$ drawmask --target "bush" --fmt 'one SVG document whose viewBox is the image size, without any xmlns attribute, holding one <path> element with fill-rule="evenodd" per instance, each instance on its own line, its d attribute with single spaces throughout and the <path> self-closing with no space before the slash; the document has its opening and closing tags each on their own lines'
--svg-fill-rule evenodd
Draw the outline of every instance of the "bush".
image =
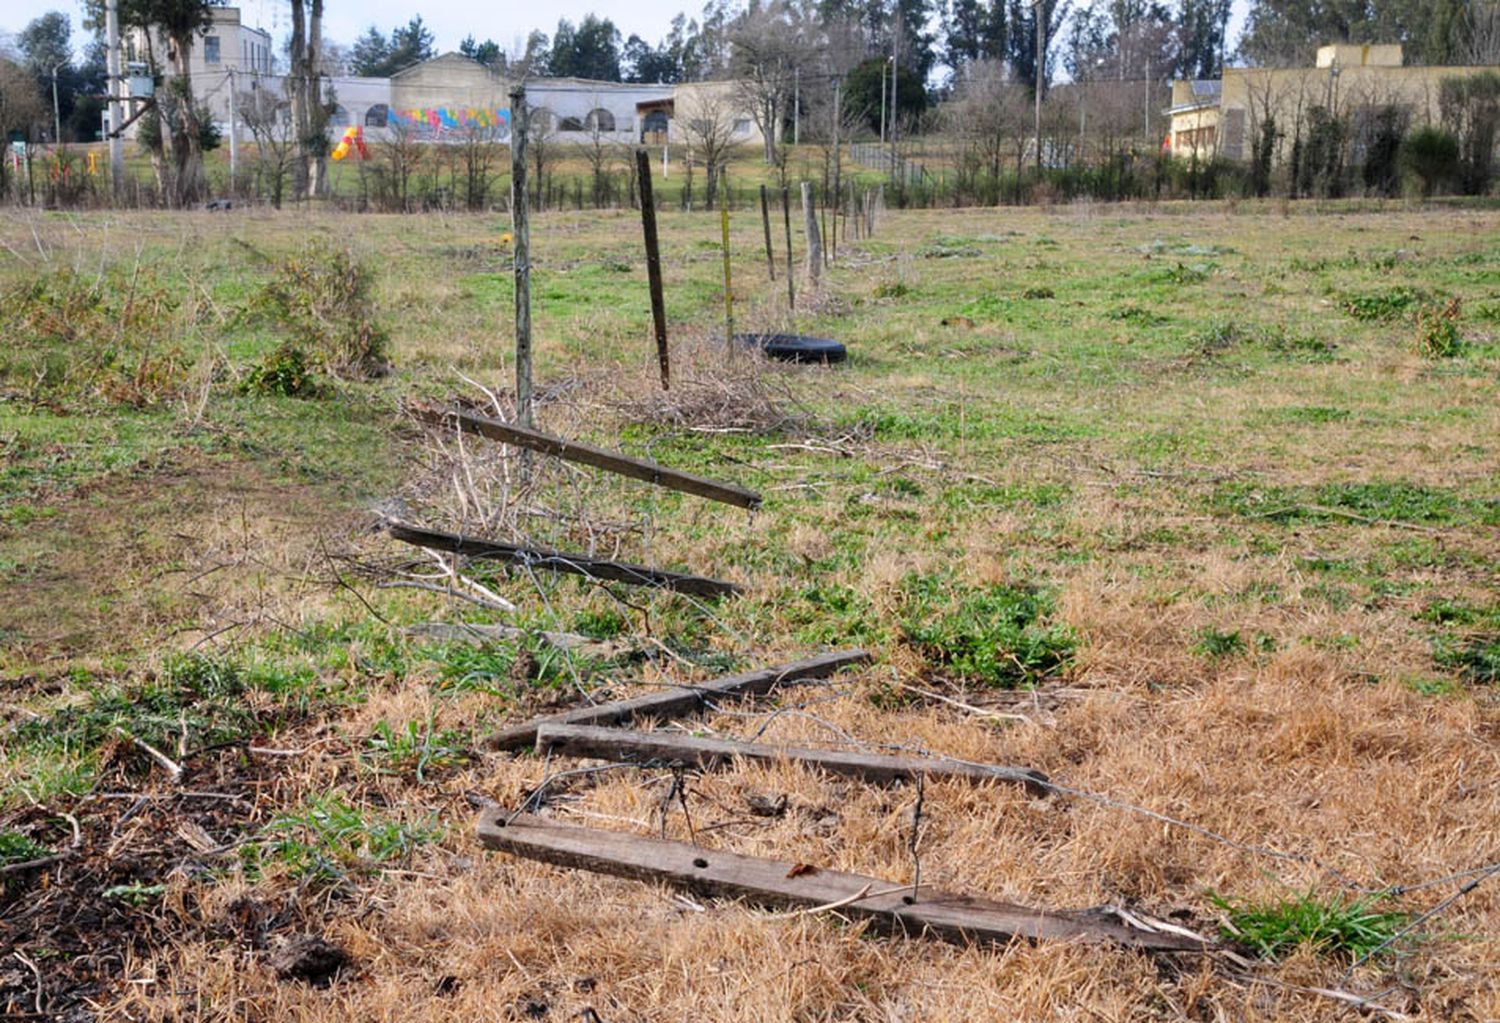
<svg viewBox="0 0 1500 1023">
<path fill-rule="evenodd" d="M 383 375 L 390 369 L 385 359 L 387 336 L 375 321 L 370 270 L 356 262 L 349 249 L 335 249 L 324 243 L 314 243 L 277 264 L 274 278 L 262 288 L 253 305 L 262 319 L 286 334 L 293 345 L 312 354 L 332 374 L 362 380 Z"/>
<path fill-rule="evenodd" d="M 1459 141 L 1454 135 L 1438 127 L 1429 126 L 1414 131 L 1400 147 L 1400 163 L 1403 174 L 1418 184 L 1424 197 L 1451 186 L 1457 177 L 1459 166 Z"/>
<path fill-rule="evenodd" d="M 186 376 L 187 361 L 175 340 L 183 333 L 176 301 L 147 268 L 133 268 L 129 274 L 114 266 L 96 277 L 85 278 L 63 267 L 0 295 L 0 336 L 6 339 L 0 354 L 0 383 L 23 389 L 35 400 L 99 399 L 143 408 L 178 395 Z"/>
<path fill-rule="evenodd" d="M 250 371 L 243 386 L 244 392 L 253 394 L 306 398 L 317 398 L 323 391 L 316 374 L 314 363 L 302 349 L 291 343 L 283 343 L 275 348 Z"/>
</svg>

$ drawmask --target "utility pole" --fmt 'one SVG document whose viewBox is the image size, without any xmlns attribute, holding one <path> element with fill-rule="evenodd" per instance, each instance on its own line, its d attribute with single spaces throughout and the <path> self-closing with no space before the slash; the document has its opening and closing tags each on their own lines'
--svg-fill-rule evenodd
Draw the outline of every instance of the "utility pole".
<svg viewBox="0 0 1500 1023">
<path fill-rule="evenodd" d="M 834 230 L 831 239 L 831 251 L 836 257 L 837 245 L 838 213 L 841 203 L 841 152 L 839 142 L 839 131 L 841 116 L 841 80 L 836 76 L 833 81 L 834 93 L 832 136 L 834 168 L 833 206 L 834 214 Z"/>
<path fill-rule="evenodd" d="M 229 195 L 235 195 L 238 181 L 238 149 L 237 138 L 238 132 L 237 101 L 235 75 L 235 69 L 231 66 L 228 70 L 230 127 L 229 132 L 230 179 L 229 186 Z"/>
<path fill-rule="evenodd" d="M 1150 98 L 1151 94 L 1152 66 L 1151 56 L 1148 52 L 1146 60 L 1145 96 L 1144 107 L 1145 129 L 1146 142 L 1149 148 L 1152 140 L 1151 127 L 1151 108 Z"/>
<path fill-rule="evenodd" d="M 57 75 L 58 69 L 68 61 L 62 61 L 52 66 L 51 73 L 51 81 L 54 112 L 54 147 L 61 147 L 61 135 L 58 92 Z"/>
<path fill-rule="evenodd" d="M 108 139 L 112 193 L 117 201 L 122 197 L 124 188 L 124 147 L 122 133 L 123 114 L 120 99 L 123 82 L 121 71 L 118 11 L 118 0 L 106 0 L 107 74 L 107 87 L 109 128 Z"/>
<path fill-rule="evenodd" d="M 796 68 L 794 74 L 793 146 L 800 146 L 800 68 Z"/>
<path fill-rule="evenodd" d="M 879 128 L 879 142 L 883 148 L 885 140 L 886 110 L 886 64 L 889 62 L 883 62 L 881 72 L 882 76 L 881 81 L 881 102 Z"/>
<path fill-rule="evenodd" d="M 899 108 L 897 102 L 897 81 L 899 73 L 899 44 L 901 29 L 901 12 L 898 4 L 896 12 L 896 22 L 892 40 L 892 48 L 891 63 L 892 67 L 891 88 L 891 120 L 889 133 L 891 165 L 890 170 L 893 178 L 897 167 L 897 132 L 899 117 Z"/>
<path fill-rule="evenodd" d="M 1034 119 L 1035 123 L 1036 165 L 1039 175 L 1043 165 L 1042 155 L 1041 122 L 1042 96 L 1045 79 L 1045 39 L 1046 29 L 1043 5 L 1044 0 L 1034 0 L 1034 26 L 1036 41 L 1034 96 L 1035 102 Z"/>
</svg>

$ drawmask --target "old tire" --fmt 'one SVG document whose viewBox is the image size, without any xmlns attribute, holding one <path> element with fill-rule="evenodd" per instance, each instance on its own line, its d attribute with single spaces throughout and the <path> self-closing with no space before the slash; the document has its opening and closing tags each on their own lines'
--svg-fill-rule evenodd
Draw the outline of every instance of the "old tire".
<svg viewBox="0 0 1500 1023">
<path fill-rule="evenodd" d="M 847 351 L 844 345 L 830 339 L 791 334 L 736 334 L 735 342 L 746 347 L 758 348 L 770 358 L 782 361 L 817 364 L 832 364 L 844 362 L 847 358 Z"/>
</svg>

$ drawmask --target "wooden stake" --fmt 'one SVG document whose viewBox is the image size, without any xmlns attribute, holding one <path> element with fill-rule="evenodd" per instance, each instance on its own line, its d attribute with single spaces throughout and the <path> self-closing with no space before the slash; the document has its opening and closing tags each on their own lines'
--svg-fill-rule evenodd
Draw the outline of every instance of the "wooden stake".
<svg viewBox="0 0 1500 1023">
<path fill-rule="evenodd" d="M 807 267 L 810 280 L 814 285 L 819 280 L 822 264 L 822 245 L 812 183 L 804 181 L 800 184 L 808 248 L 807 253 Z"/>
<path fill-rule="evenodd" d="M 669 390 L 669 356 L 656 213 L 651 176 L 651 160 L 647 150 L 639 149 L 636 154 L 644 239 L 646 251 L 650 296 L 662 387 Z"/>
<path fill-rule="evenodd" d="M 462 412 L 412 408 L 413 417 L 430 426 L 460 430 L 562 459 L 583 464 L 678 491 L 748 509 L 758 508 L 762 496 L 746 489 L 665 467 L 651 460 L 636 458 L 577 442 L 565 440 L 543 432 L 495 419 Z"/>
<path fill-rule="evenodd" d="M 769 210 L 767 186 L 761 183 L 760 190 L 760 199 L 763 222 L 766 254 L 769 278 L 773 283 L 775 280 L 774 256 L 769 218 Z"/>
<path fill-rule="evenodd" d="M 484 744 L 491 749 L 512 750 L 536 745 L 538 728 L 547 724 L 563 724 L 607 726 L 645 718 L 665 719 L 698 713 L 715 700 L 763 695 L 782 685 L 808 680 L 825 678 L 846 667 L 868 662 L 871 656 L 859 648 L 816 656 L 792 663 L 726 677 L 698 685 L 682 684 L 637 698 L 578 708 L 572 711 L 535 719 L 505 728 L 489 737 Z"/>
<path fill-rule="evenodd" d="M 790 312 L 795 310 L 795 286 L 794 282 L 795 274 L 793 254 L 792 234 L 790 224 L 790 214 L 789 187 L 784 186 L 781 194 L 783 210 L 785 235 L 786 255 L 785 267 Z"/>
<path fill-rule="evenodd" d="M 525 86 L 520 84 L 510 92 L 512 173 L 512 190 L 511 207 L 513 226 L 513 250 L 515 321 L 517 418 L 522 425 L 529 426 L 533 423 L 532 348 L 529 273 L 529 218 L 526 146 L 529 129 L 529 118 Z"/>
<path fill-rule="evenodd" d="M 653 883 L 666 883 L 704 896 L 742 899 L 761 905 L 828 911 L 837 908 L 841 916 L 866 920 L 885 933 L 909 937 L 928 937 L 964 945 L 1051 940 L 1117 945 L 1153 952 L 1209 952 L 1212 945 L 1170 930 L 1133 926 L 1108 910 L 1048 911 L 972 896 L 949 893 L 923 886 L 914 893 L 911 885 L 794 862 L 746 856 L 684 843 L 552 822 L 530 815 L 511 817 L 502 807 L 483 810 L 476 831 L 483 846 L 541 862 Z"/>
<path fill-rule="evenodd" d="M 732 352 L 734 343 L 734 327 L 729 228 L 729 190 L 726 181 L 720 206 L 721 216 L 723 272 L 724 278 L 724 297 L 726 324 L 726 343 Z"/>
<path fill-rule="evenodd" d="M 505 562 L 525 567 L 582 576 L 589 578 L 658 588 L 704 597 L 731 595 L 743 592 L 743 588 L 735 584 L 709 578 L 663 571 L 633 564 L 592 558 L 582 554 L 566 553 L 544 548 L 527 548 L 392 522 L 387 524 L 387 530 L 394 539 L 423 548 L 472 558 Z"/>
<path fill-rule="evenodd" d="M 714 769 L 738 759 L 769 763 L 791 760 L 836 775 L 849 776 L 880 784 L 911 780 L 922 774 L 933 779 L 954 778 L 972 782 L 997 781 L 1024 786 L 1033 796 L 1049 795 L 1046 775 L 1026 768 L 969 764 L 919 756 L 870 754 L 699 738 L 677 733 L 649 732 L 570 724 L 543 724 L 536 733 L 536 751 L 605 760 L 693 766 L 702 769 Z"/>
</svg>

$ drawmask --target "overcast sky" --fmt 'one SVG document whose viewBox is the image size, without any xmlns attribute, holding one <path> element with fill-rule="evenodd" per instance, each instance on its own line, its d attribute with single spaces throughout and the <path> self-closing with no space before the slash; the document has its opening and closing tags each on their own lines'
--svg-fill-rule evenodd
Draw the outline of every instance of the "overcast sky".
<svg viewBox="0 0 1500 1023">
<path fill-rule="evenodd" d="M 591 11 L 611 18 L 625 37 L 635 33 L 654 43 L 666 34 L 671 18 L 681 10 L 696 16 L 703 0 L 633 0 L 628 4 L 596 0 L 552 0 L 535 8 L 519 3 L 494 4 L 480 14 L 471 0 L 326 0 L 324 36 L 347 47 L 372 24 L 387 35 L 393 27 L 405 24 L 418 10 L 435 37 L 439 53 L 456 49 L 466 35 L 473 34 L 480 42 L 489 37 L 510 53 L 520 49 L 530 31 L 537 28 L 551 35 L 560 17 L 576 22 Z M 87 41 L 81 30 L 84 6 L 81 0 L 6 0 L 0 7 L 0 41 L 17 32 L 34 17 L 55 9 L 71 15 L 77 45 Z M 245 23 L 269 30 L 279 47 L 289 32 L 289 4 L 284 0 L 243 0 L 239 3 Z M 1231 44 L 1237 39 L 1249 0 L 1235 0 L 1230 32 Z"/>
</svg>

